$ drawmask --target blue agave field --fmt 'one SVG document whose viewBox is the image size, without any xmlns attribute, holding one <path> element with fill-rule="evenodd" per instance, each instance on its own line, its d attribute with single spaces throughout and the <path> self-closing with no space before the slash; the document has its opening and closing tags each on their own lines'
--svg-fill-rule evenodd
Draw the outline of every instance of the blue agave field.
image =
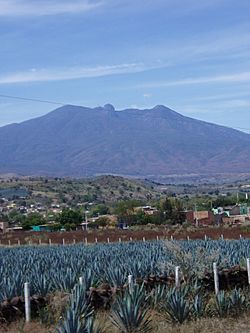
<svg viewBox="0 0 250 333">
<path fill-rule="evenodd" d="M 7 304 L 9 313 L 13 304 L 17 306 L 13 299 L 23 300 L 24 283 L 29 282 L 31 296 L 36 295 L 44 300 L 43 308 L 48 302 L 48 296 L 60 292 L 68 296 L 67 306 L 55 328 L 57 333 L 100 333 L 106 331 L 96 323 L 95 317 L 100 308 L 109 312 L 109 321 L 117 332 L 153 332 L 150 314 L 153 309 L 166 315 L 166 319 L 179 324 L 187 320 L 209 315 L 216 315 L 220 317 L 244 312 L 249 310 L 250 304 L 246 266 L 246 259 L 250 257 L 250 240 L 241 239 L 232 241 L 222 240 L 172 241 L 130 242 L 129 243 L 59 246 L 37 246 L 0 248 L 0 271 L 1 275 L 0 286 L 0 310 L 3 318 Z M 213 287 L 213 262 L 217 263 L 220 276 L 220 292 L 214 296 Z M 181 285 L 176 287 L 174 274 L 176 265 L 180 267 L 180 277 Z M 208 305 L 211 294 L 213 298 L 213 305 Z M 127 284 L 129 274 L 131 283 Z"/>
<path fill-rule="evenodd" d="M 31 294 L 45 295 L 57 290 L 70 291 L 78 281 L 79 277 L 83 276 L 87 288 L 107 282 L 111 287 L 120 287 L 126 283 L 128 275 L 132 275 L 134 279 L 143 279 L 149 276 L 167 276 L 174 272 L 174 266 L 179 265 L 185 271 L 194 272 L 212 271 L 212 262 L 216 261 L 220 268 L 230 268 L 237 265 L 246 266 L 246 258 L 250 257 L 250 240 L 210 240 L 184 241 L 163 242 L 163 241 L 123 243 L 111 244 L 59 246 L 0 248 L 0 300 L 22 295 L 24 282 L 29 282 L 31 286 Z"/>
</svg>

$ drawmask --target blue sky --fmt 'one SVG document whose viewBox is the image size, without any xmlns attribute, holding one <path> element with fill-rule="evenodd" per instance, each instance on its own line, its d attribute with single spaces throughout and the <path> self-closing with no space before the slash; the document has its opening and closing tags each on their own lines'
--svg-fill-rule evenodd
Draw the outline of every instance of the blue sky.
<svg viewBox="0 0 250 333">
<path fill-rule="evenodd" d="M 0 0 L 0 95 L 9 95 L 48 100 L 69 104 L 96 106 L 111 103 L 118 109 L 130 107 L 148 108 L 158 104 L 163 104 L 187 116 L 237 128 L 250 128 L 250 2 L 246 0 L 95 0 Z M 0 125 L 24 120 L 45 114 L 57 106 L 52 104 L 30 102 L 0 97 Z"/>
</svg>

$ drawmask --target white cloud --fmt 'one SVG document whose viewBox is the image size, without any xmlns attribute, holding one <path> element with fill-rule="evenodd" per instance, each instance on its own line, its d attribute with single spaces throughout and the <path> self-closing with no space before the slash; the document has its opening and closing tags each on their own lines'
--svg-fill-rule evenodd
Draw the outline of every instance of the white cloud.
<svg viewBox="0 0 250 333">
<path fill-rule="evenodd" d="M 39 0 L 35 1 L 31 0 L 0 0 L 0 17 L 32 16 L 43 16 L 48 15 L 67 14 L 81 13 L 89 11 L 103 4 L 101 1 L 77 0 L 66 1 L 64 0 L 58 1 L 60 0 L 47 0 L 43 1 Z"/>
<path fill-rule="evenodd" d="M 210 76 L 191 78 L 193 77 L 178 80 L 168 81 L 161 81 L 142 84 L 137 86 L 137 88 L 150 88 L 165 87 L 178 86 L 187 85 L 208 84 L 225 83 L 225 84 L 229 83 L 250 82 L 250 72 L 244 72 L 240 73 L 230 74 L 220 75 Z"/>
<path fill-rule="evenodd" d="M 75 79 L 99 77 L 112 75 L 123 74 L 135 73 L 145 71 L 150 68 L 141 63 L 127 63 L 129 64 L 108 65 L 104 66 L 88 67 L 75 67 L 69 68 L 47 69 L 36 69 L 32 68 L 31 70 L 23 72 L 19 72 L 7 74 L 0 76 L 0 84 L 28 83 L 29 82 L 41 82 L 69 80 Z"/>
</svg>

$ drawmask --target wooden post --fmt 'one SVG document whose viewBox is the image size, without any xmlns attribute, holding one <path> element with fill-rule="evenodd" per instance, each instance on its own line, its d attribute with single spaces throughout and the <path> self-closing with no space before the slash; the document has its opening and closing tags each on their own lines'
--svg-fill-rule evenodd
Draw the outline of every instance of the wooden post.
<svg viewBox="0 0 250 333">
<path fill-rule="evenodd" d="M 190 239 L 189 235 L 188 237 L 187 235 L 187 241 L 191 240 Z"/>
<path fill-rule="evenodd" d="M 240 234 L 239 238 L 240 236 L 240 239 L 242 239 L 242 235 Z"/>
<path fill-rule="evenodd" d="M 221 240 L 224 240 L 224 237 L 222 233 L 221 236 Z"/>
<path fill-rule="evenodd" d="M 63 237 L 62 242 L 62 244 L 65 245 L 65 239 Z"/>
<path fill-rule="evenodd" d="M 31 241 L 29 239 L 29 245 L 31 245 Z"/>
<path fill-rule="evenodd" d="M 119 238 L 119 243 L 121 243 L 121 238 Z"/>
<path fill-rule="evenodd" d="M 218 275 L 217 264 L 215 261 L 213 264 L 214 281 L 215 294 L 217 295 L 219 292 L 219 280 Z"/>
<path fill-rule="evenodd" d="M 83 277 L 81 277 L 83 276 L 79 277 L 79 284 L 82 285 L 83 285 Z"/>
<path fill-rule="evenodd" d="M 177 266 L 175 268 L 175 285 L 178 289 L 180 286 L 180 276 L 179 271 L 180 273 L 180 268 L 181 267 Z"/>
<path fill-rule="evenodd" d="M 145 237 L 143 237 L 143 242 L 145 242 Z"/>
<path fill-rule="evenodd" d="M 17 244 L 18 242 L 18 246 L 20 246 L 20 241 L 19 238 Z"/>
<path fill-rule="evenodd" d="M 130 237 L 130 241 L 131 243 L 133 239 L 131 238 L 133 237 Z"/>
<path fill-rule="evenodd" d="M 73 244 L 75 245 L 76 244 L 76 240 L 74 238 L 73 240 Z"/>
<path fill-rule="evenodd" d="M 171 237 L 171 241 L 175 240 L 174 239 L 172 234 Z"/>
<path fill-rule="evenodd" d="M 108 237 L 107 239 L 107 243 L 110 243 L 110 239 Z"/>
<path fill-rule="evenodd" d="M 159 240 L 159 236 L 157 234 L 156 240 L 157 238 L 157 242 Z"/>
<path fill-rule="evenodd" d="M 24 285 L 24 291 L 25 307 L 25 318 L 26 322 L 30 322 L 31 318 L 31 314 L 30 299 L 30 289 L 29 284 L 27 281 Z"/>
<path fill-rule="evenodd" d="M 8 243 L 10 247 L 11 245 L 11 241 L 9 239 Z"/>
<path fill-rule="evenodd" d="M 51 247 L 52 243 L 51 239 L 49 239 L 49 240 L 49 244 Z"/>
<path fill-rule="evenodd" d="M 97 238 L 95 238 L 95 242 L 97 245 L 98 241 Z"/>
<path fill-rule="evenodd" d="M 39 245 L 43 244 L 42 243 L 41 239 L 39 237 Z"/>
<path fill-rule="evenodd" d="M 85 237 L 85 245 L 89 244 L 88 243 L 87 237 Z"/>
<path fill-rule="evenodd" d="M 250 286 L 250 258 L 247 258 L 247 267 L 248 279 L 248 283 Z"/>
<path fill-rule="evenodd" d="M 204 240 L 207 241 L 207 235 L 205 233 Z"/>
</svg>

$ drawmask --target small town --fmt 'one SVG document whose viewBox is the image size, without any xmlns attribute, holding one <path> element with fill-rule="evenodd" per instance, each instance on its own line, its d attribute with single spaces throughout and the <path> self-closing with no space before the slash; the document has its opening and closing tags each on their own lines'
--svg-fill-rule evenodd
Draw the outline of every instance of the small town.
<svg viewBox="0 0 250 333">
<path fill-rule="evenodd" d="M 69 197 L 67 201 L 57 192 L 52 199 L 46 189 L 35 189 L 40 186 L 35 179 L 25 188 L 18 187 L 24 180 L 16 180 L 14 185 L 10 181 L 0 188 L 0 230 L 1 234 L 28 232 L 54 232 L 100 230 L 112 230 L 118 228 L 124 230 L 143 229 L 147 226 L 170 228 L 178 225 L 191 228 L 228 227 L 238 226 L 245 227 L 250 226 L 250 204 L 247 191 L 232 193 L 222 195 L 217 192 L 213 193 L 210 188 L 210 194 L 188 195 L 167 193 L 165 186 L 163 191 L 158 186 L 153 187 L 145 183 L 139 187 L 137 183 L 133 184 L 133 180 L 129 180 L 129 185 L 124 183 L 128 180 L 121 178 L 111 176 L 116 188 L 122 194 L 117 200 L 112 202 L 112 195 L 105 200 L 98 198 L 98 192 L 102 192 L 101 184 L 105 178 L 96 179 L 94 195 L 79 194 L 69 189 Z M 44 183 L 48 187 L 54 180 L 43 179 L 40 183 Z M 122 186 L 129 189 L 129 196 L 121 190 Z M 132 191 L 136 190 L 141 195 L 139 200 Z M 81 198 L 85 199 L 92 198 L 94 202 L 80 201 Z M 109 192 L 113 193 L 113 188 L 109 188 Z M 71 184 L 77 184 L 77 181 L 72 181 Z M 108 182 L 110 176 L 106 176 Z M 210 208 L 204 210 L 204 206 Z M 65 186 L 66 180 L 64 184 L 59 186 Z"/>
</svg>

